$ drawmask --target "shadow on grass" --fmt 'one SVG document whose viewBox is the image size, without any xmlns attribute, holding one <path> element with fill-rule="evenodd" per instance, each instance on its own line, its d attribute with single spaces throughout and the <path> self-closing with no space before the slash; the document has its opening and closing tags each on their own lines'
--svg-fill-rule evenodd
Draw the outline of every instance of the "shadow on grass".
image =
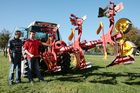
<svg viewBox="0 0 140 93">
<path fill-rule="evenodd" d="M 91 75 L 96 76 L 101 76 L 101 79 L 103 77 L 110 78 L 112 79 L 101 80 L 103 79 L 97 80 L 99 79 L 90 81 L 92 83 L 97 83 L 110 84 L 117 84 L 118 81 L 115 79 L 118 77 L 127 77 L 129 78 L 125 81 L 127 82 L 121 82 L 123 83 L 131 85 L 130 84 L 136 85 L 134 84 L 139 84 L 139 82 L 131 82 L 131 81 L 136 79 L 140 77 L 140 73 L 127 73 L 129 72 L 123 73 L 117 73 L 107 72 L 104 72 L 100 73 L 92 73 L 88 76 L 93 76 Z"/>
<path fill-rule="evenodd" d="M 116 79 L 117 78 L 110 78 L 112 79 L 100 80 L 96 80 L 88 81 L 92 83 L 96 83 L 109 84 L 116 85 L 118 83 Z"/>
<path fill-rule="evenodd" d="M 129 85 L 139 85 L 140 82 L 131 82 L 134 80 L 140 77 L 140 73 L 135 73 L 123 72 L 125 73 L 121 72 L 123 73 L 106 72 L 98 72 L 94 70 L 98 70 L 106 67 L 94 66 L 92 68 L 80 70 L 70 70 L 69 73 L 65 74 L 61 73 L 63 72 L 51 73 L 47 73 L 46 76 L 56 76 L 56 78 L 52 79 L 51 80 L 51 81 L 56 80 L 64 81 L 79 82 L 84 82 L 88 77 L 93 76 L 93 77 L 95 76 L 100 77 L 100 78 L 92 80 L 88 80 L 88 82 L 92 83 L 96 83 L 109 84 L 114 85 L 118 84 L 118 82 L 116 78 L 119 77 L 124 77 L 128 78 L 125 82 L 121 82 Z"/>
<path fill-rule="evenodd" d="M 140 81 L 135 82 L 137 81 L 133 82 L 122 82 L 129 85 L 140 85 Z"/>
<path fill-rule="evenodd" d="M 60 77 L 55 80 L 65 81 L 78 82 L 76 83 L 80 82 L 84 82 L 84 81 L 83 77 L 79 76 L 62 76 L 64 77 Z"/>
<path fill-rule="evenodd" d="M 85 74 L 90 73 L 94 71 L 105 67 L 95 66 L 90 67 L 92 68 L 84 69 L 80 70 L 74 69 L 73 68 L 68 71 L 68 73 L 58 72 L 42 72 L 42 75 L 45 76 L 58 76 L 56 75 L 60 76 L 59 75 L 67 76 L 67 74 L 75 75 L 78 74 Z"/>
<path fill-rule="evenodd" d="M 93 67 L 86 69 L 79 70 L 75 69 L 71 69 L 68 73 L 58 72 L 53 73 L 55 72 L 52 73 L 43 73 L 44 76 L 55 76 L 56 78 L 54 80 L 66 81 L 78 82 L 82 82 L 85 81 L 85 80 L 90 74 L 91 73 L 96 70 L 100 69 L 101 68 L 105 68 L 103 67 L 97 66 L 93 66 Z M 52 78 L 50 81 L 54 81 L 53 80 Z"/>
</svg>

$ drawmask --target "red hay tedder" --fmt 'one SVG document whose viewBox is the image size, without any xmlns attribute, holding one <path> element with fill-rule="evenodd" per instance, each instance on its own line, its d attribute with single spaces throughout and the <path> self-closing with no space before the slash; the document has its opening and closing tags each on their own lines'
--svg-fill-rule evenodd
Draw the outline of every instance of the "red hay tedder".
<svg viewBox="0 0 140 93">
<path fill-rule="evenodd" d="M 28 39 L 30 30 L 34 30 L 36 33 L 36 38 L 41 41 L 49 44 L 52 45 L 48 47 L 40 46 L 39 50 L 40 56 L 40 67 L 44 70 L 50 72 L 54 72 L 61 71 L 65 73 L 66 73 L 71 70 L 70 69 L 71 56 L 70 54 L 74 55 L 76 63 L 76 65 L 75 69 L 79 69 L 79 70 L 88 68 L 92 67 L 91 63 L 87 62 L 86 61 L 84 55 L 84 50 L 87 50 L 96 47 L 96 45 L 101 44 L 103 45 L 104 52 L 105 58 L 107 53 L 106 49 L 106 45 L 109 44 L 117 45 L 120 46 L 120 41 L 118 44 L 118 40 L 123 39 L 123 35 L 129 31 L 132 25 L 131 21 L 125 18 L 120 19 L 115 26 L 114 23 L 114 16 L 115 16 L 117 12 L 121 11 L 123 8 L 123 4 L 121 3 L 117 4 L 119 5 L 114 5 L 114 3 L 110 1 L 110 5 L 103 9 L 104 8 L 99 8 L 99 13 L 98 17 L 102 17 L 106 16 L 109 20 L 110 23 L 109 28 L 106 34 L 104 34 L 104 28 L 102 23 L 100 23 L 99 27 L 97 30 L 97 34 L 99 34 L 102 30 L 102 35 L 100 40 L 95 40 L 89 41 L 83 40 L 85 41 L 81 41 L 82 32 L 82 25 L 86 18 L 86 16 L 82 17 L 83 18 L 78 17 L 73 14 L 70 15 L 70 20 L 71 24 L 75 27 L 70 36 L 69 35 L 69 40 L 72 40 L 76 31 L 78 32 L 78 36 L 74 38 L 74 42 L 70 45 L 68 45 L 63 41 L 60 38 L 59 29 L 59 25 L 54 23 L 44 22 L 36 21 L 29 25 L 29 26 L 26 30 L 22 31 L 24 35 L 22 36 L 27 39 Z M 118 64 L 126 62 L 125 57 L 120 54 L 121 51 L 118 52 L 119 56 L 117 56 L 110 65 L 107 66 L 112 66 Z M 112 32 L 114 28 L 118 31 L 117 33 L 113 35 Z M 26 60 L 24 60 L 22 66 L 23 70 L 25 66 Z M 128 57 L 127 61 L 134 61 L 134 59 L 129 60 L 129 58 Z M 24 69 L 23 71 L 24 74 Z"/>
</svg>

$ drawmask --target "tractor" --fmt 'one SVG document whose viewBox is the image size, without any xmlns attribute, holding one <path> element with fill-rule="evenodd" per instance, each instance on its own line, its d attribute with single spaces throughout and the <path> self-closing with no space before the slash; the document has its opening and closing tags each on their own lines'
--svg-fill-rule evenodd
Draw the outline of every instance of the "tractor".
<svg viewBox="0 0 140 93">
<path fill-rule="evenodd" d="M 29 31 L 33 30 L 34 31 L 36 32 L 36 39 L 40 40 L 39 41 L 47 43 L 51 45 L 52 46 L 46 47 L 42 45 L 41 44 L 38 49 L 40 56 L 40 60 L 39 58 L 40 62 L 39 63 L 41 71 L 46 72 L 56 72 L 60 71 L 64 73 L 67 73 L 70 69 L 70 65 L 71 59 L 69 58 L 71 58 L 69 53 L 67 52 L 63 52 L 63 53 L 59 51 L 61 47 L 67 46 L 67 44 L 63 41 L 61 40 L 59 30 L 59 25 L 55 23 L 44 22 L 38 21 L 34 21 L 36 22 L 32 22 L 28 27 L 29 28 L 26 28 L 20 31 L 22 31 L 22 37 L 21 37 L 24 43 L 28 38 L 29 36 Z M 22 53 L 24 54 L 24 59 L 22 63 L 22 74 L 26 73 L 27 71 L 26 72 L 27 65 L 26 54 Z"/>
</svg>

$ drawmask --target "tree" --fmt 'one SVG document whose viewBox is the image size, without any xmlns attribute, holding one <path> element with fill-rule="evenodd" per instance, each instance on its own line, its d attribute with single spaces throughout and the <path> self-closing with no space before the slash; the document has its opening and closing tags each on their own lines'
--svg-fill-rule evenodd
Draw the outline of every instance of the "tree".
<svg viewBox="0 0 140 93">
<path fill-rule="evenodd" d="M 140 51 L 140 36 L 138 36 L 138 40 L 137 38 L 135 45 L 136 44 L 138 50 Z"/>
<path fill-rule="evenodd" d="M 0 47 L 2 50 L 4 54 L 4 56 L 7 56 L 7 47 L 8 41 L 10 37 L 10 33 L 9 30 L 3 29 L 0 33 Z"/>
<path fill-rule="evenodd" d="M 106 46 L 107 50 L 107 54 L 112 55 L 117 55 L 118 48 L 117 45 L 107 44 L 107 48 Z"/>
<path fill-rule="evenodd" d="M 140 34 L 140 30 L 138 28 L 134 27 L 132 27 L 130 31 L 123 36 L 127 39 L 125 40 L 127 40 L 132 42 L 136 44 L 137 43 L 137 39 L 138 39 Z"/>
<path fill-rule="evenodd" d="M 133 43 L 138 47 L 136 48 L 140 50 L 140 29 L 139 29 L 136 27 L 132 27 L 130 31 L 126 34 L 125 35 L 126 40 L 133 42 Z"/>
<path fill-rule="evenodd" d="M 93 48 L 88 51 L 89 53 L 90 51 L 90 54 L 98 55 L 102 55 L 103 53 L 103 46 L 101 45 L 95 45 L 97 46 Z"/>
</svg>

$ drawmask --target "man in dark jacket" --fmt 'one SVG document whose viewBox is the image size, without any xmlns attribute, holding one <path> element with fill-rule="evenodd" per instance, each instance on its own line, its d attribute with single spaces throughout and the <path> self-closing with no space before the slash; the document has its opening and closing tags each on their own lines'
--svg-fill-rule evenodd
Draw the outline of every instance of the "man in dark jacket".
<svg viewBox="0 0 140 93">
<path fill-rule="evenodd" d="M 8 45 L 8 50 L 7 48 L 10 65 L 9 78 L 9 85 L 12 85 L 14 80 L 14 71 L 16 68 L 16 83 L 20 83 L 21 81 L 21 63 L 22 49 L 22 42 L 20 38 L 21 34 L 21 32 L 20 31 L 16 31 L 15 33 L 15 37 L 13 39 L 9 40 Z"/>
</svg>

